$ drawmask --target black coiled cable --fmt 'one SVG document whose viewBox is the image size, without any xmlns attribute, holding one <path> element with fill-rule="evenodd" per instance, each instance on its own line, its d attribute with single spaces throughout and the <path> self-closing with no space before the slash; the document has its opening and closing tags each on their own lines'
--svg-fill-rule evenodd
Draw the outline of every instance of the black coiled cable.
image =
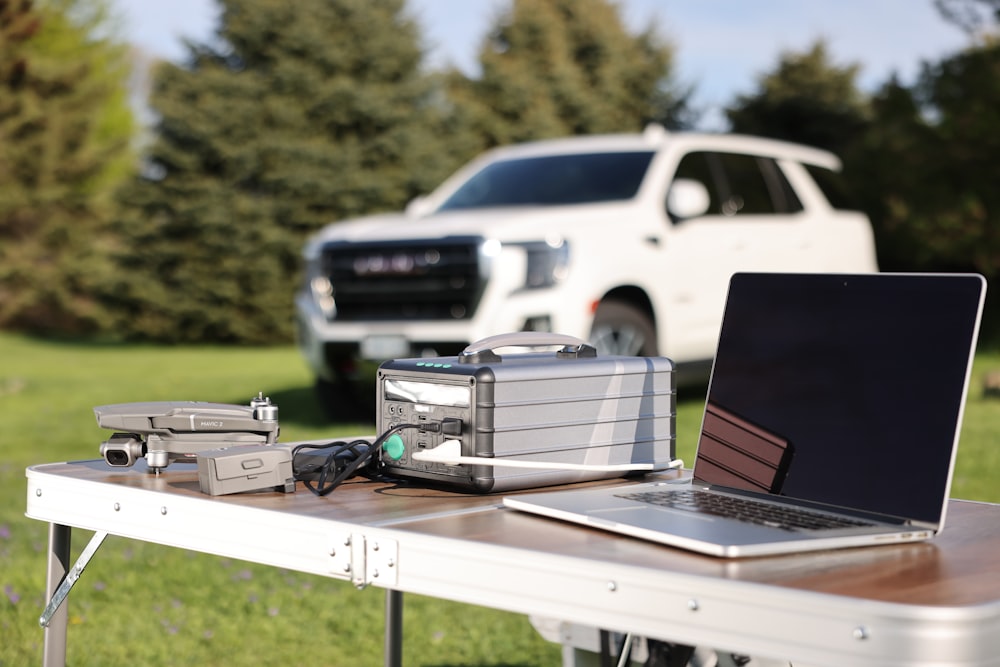
<svg viewBox="0 0 1000 667">
<path fill-rule="evenodd" d="M 372 442 L 363 439 L 299 444 L 292 449 L 293 476 L 314 494 L 320 496 L 327 495 L 367 464 L 369 472 L 374 470 L 379 462 L 373 458 L 380 451 L 385 441 L 395 433 L 410 428 L 420 428 L 420 425 L 404 423 L 393 426 L 381 434 Z M 309 450 L 329 450 L 321 463 L 300 463 L 298 455 Z"/>
</svg>

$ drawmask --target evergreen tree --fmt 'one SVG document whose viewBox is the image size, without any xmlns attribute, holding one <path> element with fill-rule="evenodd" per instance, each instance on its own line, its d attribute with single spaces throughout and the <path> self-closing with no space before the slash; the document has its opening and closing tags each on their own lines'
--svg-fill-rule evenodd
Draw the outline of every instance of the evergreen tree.
<svg viewBox="0 0 1000 667">
<path fill-rule="evenodd" d="M 114 270 L 108 259 L 109 237 L 107 227 L 114 188 L 132 169 L 132 118 L 125 87 L 128 72 L 125 49 L 111 39 L 98 36 L 107 32 L 105 6 L 96 0 L 50 0 L 42 4 L 25 0 L 0 0 L 0 327 L 43 333 L 77 334 L 97 331 L 106 316 L 93 296 L 97 283 Z"/>
<path fill-rule="evenodd" d="M 159 118 L 146 172 L 122 195 L 128 210 L 119 229 L 129 248 L 120 261 L 131 268 L 107 294 L 121 308 L 122 324 L 133 336 L 161 340 L 266 342 L 291 340 L 293 331 L 293 293 L 300 269 L 300 251 L 307 235 L 326 223 L 361 214 L 400 208 L 415 195 L 431 189 L 455 164 L 433 80 L 421 73 L 422 52 L 416 26 L 403 10 L 403 0 L 223 0 L 220 27 L 214 44 L 193 46 L 188 66 L 162 65 L 156 74 L 151 103 Z"/>
<path fill-rule="evenodd" d="M 856 80 L 859 68 L 856 64 L 841 67 L 832 63 L 824 41 L 819 41 L 806 53 L 783 53 L 775 71 L 759 77 L 756 91 L 748 95 L 739 96 L 725 111 L 734 132 L 763 136 L 793 141 L 828 149 L 842 155 L 864 130 L 868 115 L 867 101 L 857 87 Z"/>
<path fill-rule="evenodd" d="M 655 25 L 635 37 L 626 31 L 615 5 L 607 0 L 514 0 L 507 11 L 499 16 L 478 53 L 482 74 L 473 80 L 452 71 L 449 91 L 459 117 L 474 131 L 483 147 L 563 135 L 634 131 L 655 120 L 676 128 L 686 116 L 688 92 L 679 90 L 671 81 L 673 48 L 657 37 Z"/>
<path fill-rule="evenodd" d="M 937 63 L 925 64 L 918 82 L 911 90 L 891 81 L 874 98 L 875 118 L 862 150 L 866 170 L 860 183 L 879 236 L 883 268 L 911 270 L 975 270 L 992 279 L 1000 275 L 1000 194 L 995 186 L 1000 179 L 1000 167 L 996 160 L 1000 142 L 996 129 L 1000 124 L 1000 44 L 988 44 L 955 54 Z"/>
<path fill-rule="evenodd" d="M 944 19 L 971 35 L 976 35 L 991 29 L 995 30 L 1000 21 L 1000 0 L 934 0 L 933 4 Z"/>
</svg>

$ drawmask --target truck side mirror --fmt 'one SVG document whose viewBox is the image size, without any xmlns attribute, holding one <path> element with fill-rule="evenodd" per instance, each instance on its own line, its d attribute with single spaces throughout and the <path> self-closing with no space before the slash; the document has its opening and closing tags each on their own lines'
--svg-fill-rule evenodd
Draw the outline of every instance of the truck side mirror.
<svg viewBox="0 0 1000 667">
<path fill-rule="evenodd" d="M 671 186 L 667 197 L 667 212 L 676 219 L 682 220 L 703 215 L 709 210 L 710 202 L 710 196 L 706 187 L 701 182 L 691 179 L 680 178 L 674 181 Z"/>
</svg>

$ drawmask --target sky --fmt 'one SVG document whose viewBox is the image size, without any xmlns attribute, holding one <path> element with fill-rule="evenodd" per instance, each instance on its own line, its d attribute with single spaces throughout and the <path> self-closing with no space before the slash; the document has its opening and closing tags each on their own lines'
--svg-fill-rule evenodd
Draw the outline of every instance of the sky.
<svg viewBox="0 0 1000 667">
<path fill-rule="evenodd" d="M 834 63 L 841 65 L 859 64 L 861 69 L 857 83 L 865 90 L 873 90 L 895 73 L 904 83 L 912 83 L 923 61 L 935 61 L 968 45 L 968 38 L 961 30 L 943 21 L 930 0 L 617 0 L 627 26 L 636 32 L 655 20 L 662 35 L 675 46 L 675 74 L 679 83 L 693 87 L 693 105 L 703 111 L 702 129 L 722 129 L 721 108 L 732 102 L 737 95 L 755 92 L 757 78 L 775 68 L 782 51 L 804 52 L 819 38 L 825 39 Z M 156 56 L 180 62 L 186 53 L 182 40 L 209 41 L 216 27 L 219 10 L 215 0 L 111 0 L 121 18 L 123 38 Z M 432 67 L 452 65 L 475 75 L 478 46 L 495 16 L 509 0 L 408 0 L 409 8 L 423 28 Z"/>
</svg>

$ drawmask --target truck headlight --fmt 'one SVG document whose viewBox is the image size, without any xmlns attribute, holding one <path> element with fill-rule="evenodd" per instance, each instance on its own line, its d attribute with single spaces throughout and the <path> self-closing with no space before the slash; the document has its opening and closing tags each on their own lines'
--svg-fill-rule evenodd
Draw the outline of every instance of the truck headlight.
<svg viewBox="0 0 1000 667">
<path fill-rule="evenodd" d="M 529 289 L 545 288 L 554 286 L 566 277 L 569 261 L 569 243 L 563 239 L 559 238 L 535 242 L 528 242 L 517 244 L 524 248 L 526 255 L 526 264 L 525 287 Z"/>
<path fill-rule="evenodd" d="M 333 295 L 333 286 L 323 269 L 322 257 L 311 257 L 306 260 L 304 278 L 306 289 L 328 319 L 332 318 L 336 312 L 336 307 Z"/>
</svg>

